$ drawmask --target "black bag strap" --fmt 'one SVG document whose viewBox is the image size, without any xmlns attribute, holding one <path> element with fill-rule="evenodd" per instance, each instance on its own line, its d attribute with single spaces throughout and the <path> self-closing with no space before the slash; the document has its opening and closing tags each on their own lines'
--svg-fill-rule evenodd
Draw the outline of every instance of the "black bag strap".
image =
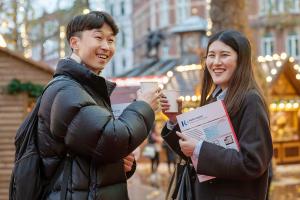
<svg viewBox="0 0 300 200">
<path fill-rule="evenodd" d="M 66 158 L 64 165 L 63 174 L 63 180 L 61 188 L 60 200 L 66 200 L 68 185 L 68 180 L 71 174 L 71 163 L 72 159 L 69 153 L 67 153 Z"/>
<path fill-rule="evenodd" d="M 172 199 L 177 199 L 178 197 L 178 193 L 183 181 L 185 181 L 184 178 L 186 176 L 185 172 L 186 174 L 187 172 L 188 176 L 191 176 L 191 170 L 193 170 L 191 166 L 192 161 L 191 161 L 190 157 L 188 160 L 185 160 L 181 158 L 179 162 L 178 161 L 176 168 L 177 166 L 176 173 L 177 179 L 173 180 L 176 181 L 175 187 L 172 195 Z M 194 177 L 190 177 L 192 181 L 193 178 Z M 192 195 L 191 193 L 190 195 Z"/>
</svg>

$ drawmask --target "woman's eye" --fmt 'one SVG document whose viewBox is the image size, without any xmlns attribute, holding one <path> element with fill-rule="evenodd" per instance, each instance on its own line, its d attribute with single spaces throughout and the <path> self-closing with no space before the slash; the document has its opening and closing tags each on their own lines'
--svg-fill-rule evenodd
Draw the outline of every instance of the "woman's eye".
<svg viewBox="0 0 300 200">
<path fill-rule="evenodd" d="M 95 38 L 98 40 L 102 40 L 102 37 L 98 36 Z"/>
<path fill-rule="evenodd" d="M 216 55 L 213 54 L 209 54 L 208 56 L 207 54 L 207 57 L 212 58 Z"/>
</svg>

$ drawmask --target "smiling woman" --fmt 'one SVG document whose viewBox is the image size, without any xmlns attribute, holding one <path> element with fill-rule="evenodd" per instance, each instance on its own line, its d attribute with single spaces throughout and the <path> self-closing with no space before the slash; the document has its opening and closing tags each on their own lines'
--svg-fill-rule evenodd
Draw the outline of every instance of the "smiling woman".
<svg viewBox="0 0 300 200">
<path fill-rule="evenodd" d="M 176 134 L 179 130 L 174 113 L 170 114 L 166 112 L 168 105 L 164 99 L 161 100 L 161 108 L 169 120 L 162 131 L 162 136 L 172 149 L 182 158 L 187 161 L 192 160 L 194 167 L 194 172 L 190 175 L 198 174 L 212 176 L 217 178 L 204 182 L 199 182 L 197 178 L 193 180 L 194 188 L 193 199 L 198 200 L 199 199 L 212 200 L 216 199 L 241 200 L 265 200 L 268 182 L 269 165 L 273 151 L 269 125 L 269 119 L 268 110 L 263 96 L 254 78 L 251 60 L 251 49 L 250 44 L 247 38 L 239 32 L 231 30 L 227 30 L 212 35 L 208 43 L 206 63 L 202 85 L 201 102 L 201 106 L 208 104 L 217 100 L 224 100 L 230 118 L 240 146 L 240 152 L 233 149 L 226 149 L 211 142 L 206 140 L 197 140 L 184 136 L 179 133 Z"/>
</svg>

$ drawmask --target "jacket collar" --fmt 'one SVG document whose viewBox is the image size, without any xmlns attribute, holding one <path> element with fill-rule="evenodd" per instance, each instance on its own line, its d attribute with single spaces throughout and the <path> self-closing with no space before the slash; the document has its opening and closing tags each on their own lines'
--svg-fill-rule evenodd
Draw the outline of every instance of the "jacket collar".
<svg viewBox="0 0 300 200">
<path fill-rule="evenodd" d="M 213 92 L 212 95 L 212 97 L 216 99 L 217 100 L 224 100 L 227 93 L 227 89 L 229 88 L 227 88 L 223 90 L 222 89 L 220 86 L 217 86 Z"/>
<path fill-rule="evenodd" d="M 109 101 L 109 97 L 113 91 L 117 84 L 106 80 L 102 77 L 97 75 L 84 66 L 84 64 L 80 63 L 78 63 L 76 58 L 64 58 L 59 61 L 55 72 L 54 76 L 61 75 L 65 75 L 69 76 L 81 84 L 82 86 L 91 88 L 93 90 L 98 94 L 105 98 L 108 98 L 108 102 Z"/>
</svg>

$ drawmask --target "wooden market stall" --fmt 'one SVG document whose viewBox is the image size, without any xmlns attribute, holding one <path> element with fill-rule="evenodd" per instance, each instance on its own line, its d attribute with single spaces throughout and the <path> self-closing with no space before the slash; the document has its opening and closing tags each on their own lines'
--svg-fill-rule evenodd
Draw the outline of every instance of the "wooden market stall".
<svg viewBox="0 0 300 200">
<path fill-rule="evenodd" d="M 0 48 L 0 199 L 4 200 L 8 198 L 8 192 L 11 170 L 13 166 L 14 156 L 14 138 L 18 127 L 23 120 L 28 111 L 28 110 L 35 98 L 28 95 L 30 91 L 25 92 L 17 91 L 11 91 L 16 93 L 14 94 L 8 94 L 8 86 L 14 81 L 15 85 L 31 85 L 31 89 L 45 85 L 52 77 L 54 70 L 45 64 L 36 62 L 32 60 L 24 58 L 24 57 L 13 52 L 5 48 Z"/>
<path fill-rule="evenodd" d="M 279 164 L 296 163 L 300 163 L 300 105 L 300 83 L 299 66 L 292 60 L 286 59 L 288 60 L 276 62 L 272 70 L 275 76 L 271 77 L 272 76 L 267 77 L 267 81 L 269 82 L 269 89 L 268 87 L 270 102 L 270 109 L 271 129 L 273 141 L 274 153 L 275 162 Z"/>
</svg>

